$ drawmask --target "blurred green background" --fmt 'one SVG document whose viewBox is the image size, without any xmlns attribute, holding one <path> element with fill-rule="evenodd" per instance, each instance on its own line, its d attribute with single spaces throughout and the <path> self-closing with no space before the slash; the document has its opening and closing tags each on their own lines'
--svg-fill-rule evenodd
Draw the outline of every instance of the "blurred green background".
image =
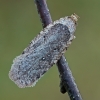
<svg viewBox="0 0 100 100">
<path fill-rule="evenodd" d="M 59 74 L 56 66 L 53 66 L 37 84 L 35 87 L 31 88 L 20 89 L 9 79 L 8 74 L 9 70 L 10 70 L 13 59 L 23 51 L 23 50 L 36 35 L 40 32 L 42 28 L 41 23 L 39 17 L 37 13 L 36 7 L 33 0 L 0 0 L 0 100 L 69 100 L 69 98 L 67 94 L 61 94 L 59 90 L 59 78 L 58 76 Z M 76 32 L 76 38 L 68 50 L 65 55 L 69 63 L 71 69 L 74 76 L 79 89 L 84 100 L 100 100 L 100 47 L 100 10 L 100 0 L 47 0 L 48 5 L 53 20 L 59 19 L 61 17 L 67 16 L 72 14 L 73 13 L 77 13 L 80 17 L 80 18 L 78 22 L 78 26 Z"/>
</svg>

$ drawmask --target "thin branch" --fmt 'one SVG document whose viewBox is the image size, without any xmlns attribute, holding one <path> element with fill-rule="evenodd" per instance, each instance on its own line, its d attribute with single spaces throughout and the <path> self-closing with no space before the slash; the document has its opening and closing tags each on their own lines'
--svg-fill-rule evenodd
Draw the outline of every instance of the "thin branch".
<svg viewBox="0 0 100 100">
<path fill-rule="evenodd" d="M 64 56 L 63 56 L 59 59 L 61 60 L 58 60 L 57 64 L 60 75 L 61 80 L 60 85 L 60 89 L 62 93 L 64 93 L 68 92 L 70 99 L 71 100 L 82 100 L 82 98 L 80 94 L 76 84 L 73 77 L 68 65 L 68 64 Z M 49 9 L 48 8 L 45 0 L 35 0 L 36 5 L 37 7 L 38 13 L 40 16 L 40 17 L 42 24 L 43 28 L 44 28 L 49 24 L 52 22 L 51 16 L 49 12 Z"/>
<path fill-rule="evenodd" d="M 67 62 L 64 56 L 62 56 L 58 62 L 57 65 L 58 65 L 58 69 L 60 73 L 61 83 L 60 82 L 61 88 L 62 90 L 60 91 L 68 90 L 67 91 L 70 98 L 70 100 L 82 100 L 82 98 L 80 94 L 76 84 L 72 75 L 72 74 L 71 70 L 70 70 Z"/>
<path fill-rule="evenodd" d="M 35 0 L 35 1 L 37 8 L 38 13 L 40 17 L 40 19 L 42 23 L 43 28 L 44 28 L 49 24 L 52 22 L 51 16 L 49 12 L 49 9 L 48 8 L 45 0 Z"/>
</svg>

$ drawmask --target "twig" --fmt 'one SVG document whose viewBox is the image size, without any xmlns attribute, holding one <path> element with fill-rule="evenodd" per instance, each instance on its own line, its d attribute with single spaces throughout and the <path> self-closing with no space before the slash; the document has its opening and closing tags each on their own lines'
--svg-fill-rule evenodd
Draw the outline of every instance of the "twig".
<svg viewBox="0 0 100 100">
<path fill-rule="evenodd" d="M 49 12 L 49 10 L 46 3 L 46 0 L 35 0 L 35 1 L 37 8 L 38 14 L 40 15 L 40 19 L 42 23 L 43 28 L 44 28 L 49 24 L 52 22 L 51 16 Z"/>
<path fill-rule="evenodd" d="M 68 90 L 67 91 L 69 95 L 70 99 L 71 100 L 82 100 L 82 98 L 80 94 L 76 84 L 72 75 L 71 70 L 70 70 L 67 62 L 64 56 L 62 56 L 58 62 L 57 65 L 58 65 L 58 69 L 60 73 L 61 83 L 60 82 L 61 88 L 62 90 L 60 91 Z"/>
<path fill-rule="evenodd" d="M 57 63 L 58 68 L 60 75 L 61 80 L 60 87 L 62 89 L 60 89 L 62 93 L 64 93 L 68 92 L 70 99 L 71 100 L 82 100 L 81 96 L 78 89 L 73 77 L 68 65 L 68 63 L 67 63 L 65 58 L 63 55 Z M 49 12 L 49 9 L 48 8 L 45 0 L 35 0 L 36 5 L 37 7 L 38 13 L 40 16 L 40 17 L 42 24 L 43 28 L 44 28 L 49 24 L 52 22 L 51 16 Z"/>
</svg>

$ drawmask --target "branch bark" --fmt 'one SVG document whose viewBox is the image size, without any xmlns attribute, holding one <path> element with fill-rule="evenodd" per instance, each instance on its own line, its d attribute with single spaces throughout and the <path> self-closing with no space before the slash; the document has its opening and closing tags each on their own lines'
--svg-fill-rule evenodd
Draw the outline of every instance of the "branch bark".
<svg viewBox="0 0 100 100">
<path fill-rule="evenodd" d="M 60 80 L 61 78 L 60 85 L 60 89 L 61 93 L 66 93 L 67 91 L 70 98 L 70 100 L 82 100 L 82 98 L 80 94 L 76 84 L 72 75 L 71 70 L 70 70 L 67 62 L 64 56 L 63 56 L 59 59 L 61 60 L 58 60 L 57 64 L 58 70 L 60 74 Z M 37 10 L 40 17 L 40 19 L 42 23 L 43 28 L 44 28 L 49 24 L 52 22 L 51 16 L 49 12 L 49 10 L 46 3 L 46 0 L 34 0 L 37 7 Z"/>
</svg>

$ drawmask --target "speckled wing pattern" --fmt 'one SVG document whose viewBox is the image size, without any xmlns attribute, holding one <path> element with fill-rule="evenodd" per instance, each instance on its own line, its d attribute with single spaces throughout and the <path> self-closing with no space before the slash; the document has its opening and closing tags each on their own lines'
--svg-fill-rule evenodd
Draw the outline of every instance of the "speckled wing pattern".
<svg viewBox="0 0 100 100">
<path fill-rule="evenodd" d="M 11 70 L 9 72 L 9 76 L 11 80 L 15 82 L 18 86 L 18 87 L 22 88 L 34 86 L 36 83 L 44 74 L 49 69 L 57 62 L 64 53 L 68 47 L 71 43 L 71 42 L 74 38 L 74 33 L 76 28 L 76 24 L 75 15 L 72 15 L 74 16 L 62 18 L 50 24 L 40 32 L 40 34 L 31 41 L 28 47 L 24 49 L 23 53 L 15 58 L 11 67 Z"/>
</svg>

